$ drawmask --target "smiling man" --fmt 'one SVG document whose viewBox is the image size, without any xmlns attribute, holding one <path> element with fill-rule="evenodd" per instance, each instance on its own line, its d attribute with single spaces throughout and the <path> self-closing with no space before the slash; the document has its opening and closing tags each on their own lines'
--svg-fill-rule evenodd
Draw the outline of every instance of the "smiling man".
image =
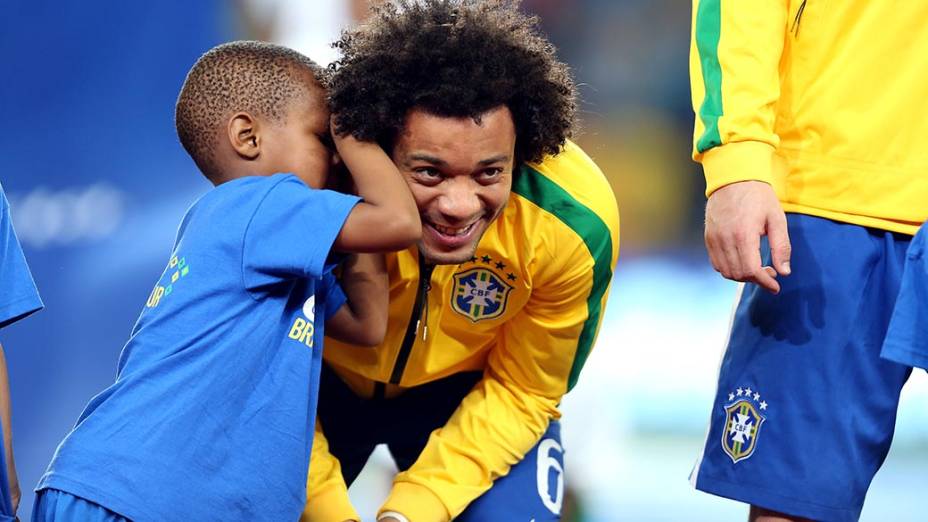
<svg viewBox="0 0 928 522">
<path fill-rule="evenodd" d="M 503 212 L 511 192 L 516 134 L 511 111 L 505 105 L 488 110 L 478 118 L 437 116 L 421 108 L 412 109 L 407 116 L 405 125 L 394 145 L 393 159 L 406 175 L 419 208 L 425 232 L 419 249 L 431 264 L 457 264 L 469 261 L 486 229 Z"/>
<path fill-rule="evenodd" d="M 569 139 L 575 121 L 575 89 L 566 66 L 555 59 L 553 47 L 537 32 L 536 21 L 521 14 L 515 2 L 428 0 L 389 3 L 379 8 L 369 23 L 344 36 L 336 45 L 345 53 L 332 78 L 330 96 L 338 132 L 380 141 L 406 178 L 420 212 L 424 234 L 418 246 L 387 257 L 390 280 L 390 312 L 386 340 L 374 349 L 327 342 L 304 522 L 360 520 L 346 493 L 378 443 L 387 445 L 400 470 L 377 520 L 423 522 L 439 521 L 558 520 L 564 485 L 558 403 L 575 384 L 596 337 L 618 253 L 618 214 L 614 195 L 599 168 Z"/>
</svg>

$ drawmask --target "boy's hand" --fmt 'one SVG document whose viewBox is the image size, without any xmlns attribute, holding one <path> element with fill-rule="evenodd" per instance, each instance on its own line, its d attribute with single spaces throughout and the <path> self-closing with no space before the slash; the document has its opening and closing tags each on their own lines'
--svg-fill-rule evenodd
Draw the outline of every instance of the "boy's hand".
<svg viewBox="0 0 928 522">
<path fill-rule="evenodd" d="M 359 140 L 349 133 L 339 136 L 335 131 L 336 116 L 330 116 L 330 131 L 340 159 L 349 172 L 357 193 L 363 200 L 356 205 L 346 220 L 339 235 L 334 244 L 334 250 L 341 252 L 381 252 L 402 250 L 421 239 L 422 231 L 418 208 L 406 182 L 389 156 L 377 142 Z"/>
</svg>

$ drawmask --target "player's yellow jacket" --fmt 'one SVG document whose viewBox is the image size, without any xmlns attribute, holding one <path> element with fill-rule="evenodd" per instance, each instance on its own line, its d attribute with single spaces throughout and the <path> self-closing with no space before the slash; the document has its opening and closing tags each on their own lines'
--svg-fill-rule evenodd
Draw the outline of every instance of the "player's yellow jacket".
<svg viewBox="0 0 928 522">
<path fill-rule="evenodd" d="M 870 227 L 912 234 L 928 216 L 928 118 L 924 117 L 928 82 L 928 2 L 871 0 L 776 0 L 752 1 L 694 0 L 690 67 L 696 122 L 693 156 L 704 165 L 708 194 L 727 184 L 751 179 L 772 183 L 786 211 L 797 212 Z"/>
<path fill-rule="evenodd" d="M 489 227 L 469 263 L 428 267 L 420 264 L 415 247 L 389 256 L 390 310 L 386 340 L 377 348 L 355 347 L 326 339 L 324 358 L 358 395 L 371 397 L 376 391 L 392 397 L 403 389 L 446 377 L 456 372 L 483 370 L 485 375 L 463 401 L 446 426 L 434 432 L 415 465 L 397 476 L 383 510 L 399 511 L 415 522 L 445 521 L 461 513 L 468 504 L 491 487 L 493 480 L 504 475 L 536 444 L 552 419 L 559 417 L 558 404 L 577 379 L 597 335 L 618 253 L 619 217 L 615 198 L 602 172 L 580 148 L 569 142 L 563 152 L 540 163 L 523 166 L 514 177 L 512 194 L 502 215 Z M 336 459 L 328 451 L 324 435 L 316 429 L 303 521 L 341 521 L 355 517 Z"/>
</svg>

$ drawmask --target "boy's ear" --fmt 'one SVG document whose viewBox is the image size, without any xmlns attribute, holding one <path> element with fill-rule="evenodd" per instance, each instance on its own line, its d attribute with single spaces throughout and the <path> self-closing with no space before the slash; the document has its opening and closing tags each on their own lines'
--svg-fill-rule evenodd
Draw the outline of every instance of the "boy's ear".
<svg viewBox="0 0 928 522">
<path fill-rule="evenodd" d="M 229 121 L 227 132 L 227 136 L 233 148 L 239 155 L 245 159 L 252 160 L 256 159 L 260 154 L 261 140 L 258 121 L 248 113 L 240 112 L 232 116 Z"/>
</svg>

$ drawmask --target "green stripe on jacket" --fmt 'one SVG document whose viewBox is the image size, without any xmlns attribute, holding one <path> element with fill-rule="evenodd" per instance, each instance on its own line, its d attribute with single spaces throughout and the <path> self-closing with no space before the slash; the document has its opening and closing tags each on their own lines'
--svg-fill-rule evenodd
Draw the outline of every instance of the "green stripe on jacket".
<svg viewBox="0 0 928 522">
<path fill-rule="evenodd" d="M 557 218 L 577 234 L 584 242 L 594 263 L 593 274 L 593 283 L 587 300 L 588 316 L 583 325 L 568 382 L 568 392 L 576 384 L 581 370 L 590 353 L 602 311 L 602 299 L 612 279 L 612 236 L 605 222 L 593 211 L 575 199 L 565 190 L 539 172 L 524 164 L 513 182 L 513 192 L 525 198 Z"/>
<path fill-rule="evenodd" d="M 721 84 L 723 79 L 718 58 L 718 48 L 720 39 L 721 17 L 721 0 L 703 0 L 699 2 L 696 16 L 695 37 L 701 68 L 705 94 L 698 115 L 704 125 L 705 130 L 698 140 L 696 145 L 697 151 L 701 153 L 713 147 L 721 145 L 721 140 L 718 127 L 718 121 L 723 113 Z"/>
</svg>

